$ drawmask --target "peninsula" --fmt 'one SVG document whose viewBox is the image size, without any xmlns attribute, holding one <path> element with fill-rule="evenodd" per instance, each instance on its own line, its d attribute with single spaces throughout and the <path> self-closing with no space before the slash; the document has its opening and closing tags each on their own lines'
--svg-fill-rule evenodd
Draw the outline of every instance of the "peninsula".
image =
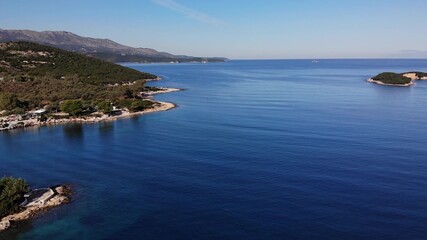
<svg viewBox="0 0 427 240">
<path fill-rule="evenodd" d="M 0 44 L 0 131 L 22 127 L 71 122 L 95 122 L 107 120 L 113 120 L 121 117 L 157 111 L 166 111 L 176 106 L 171 103 L 160 102 L 153 100 L 152 95 L 158 93 L 165 93 L 180 90 L 166 88 L 150 87 L 145 85 L 147 81 L 156 80 L 161 78 L 152 74 L 142 72 L 98 59 L 52 47 L 28 42 L 9 42 Z"/>
<path fill-rule="evenodd" d="M 370 82 L 382 85 L 399 86 L 409 86 L 414 85 L 416 80 L 427 80 L 427 73 L 421 72 L 413 72 L 399 73 L 401 74 L 390 72 L 386 72 L 379 74 L 376 76 L 369 79 L 368 78 L 368 82 Z"/>
<path fill-rule="evenodd" d="M 39 213 L 55 207 L 69 202 L 71 193 L 70 189 L 66 186 L 57 186 L 49 188 L 30 190 L 27 182 L 23 179 L 10 177 L 4 177 L 0 179 L 0 232 L 8 229 L 18 222 L 30 219 L 34 217 Z"/>
</svg>

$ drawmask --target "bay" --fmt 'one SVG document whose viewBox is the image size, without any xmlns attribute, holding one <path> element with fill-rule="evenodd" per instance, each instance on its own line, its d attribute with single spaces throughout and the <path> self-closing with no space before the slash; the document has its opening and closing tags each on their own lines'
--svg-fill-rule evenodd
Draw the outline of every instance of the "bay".
<svg viewBox="0 0 427 240">
<path fill-rule="evenodd" d="M 332 60 L 313 61 L 309 60 L 260 60 L 202 64 L 123 64 L 136 69 L 160 75 L 164 79 L 149 85 L 183 88 L 185 91 L 155 96 L 158 100 L 175 102 L 179 108 L 168 111 L 98 124 L 64 125 L 12 131 L 0 133 L 0 174 L 26 178 L 34 187 L 70 183 L 74 190 L 73 203 L 54 210 L 0 235 L 1 239 L 278 239 L 427 239 L 427 147 L 427 81 L 418 81 L 416 85 L 408 88 L 381 86 L 366 82 L 368 78 L 381 72 L 427 71 L 427 60 Z"/>
</svg>

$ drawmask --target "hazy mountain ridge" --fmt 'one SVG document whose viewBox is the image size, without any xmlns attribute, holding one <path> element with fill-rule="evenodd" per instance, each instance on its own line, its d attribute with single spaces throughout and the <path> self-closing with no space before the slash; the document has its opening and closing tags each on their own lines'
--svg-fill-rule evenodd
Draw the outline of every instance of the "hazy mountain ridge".
<svg viewBox="0 0 427 240">
<path fill-rule="evenodd" d="M 136 48 L 123 45 L 108 39 L 102 39 L 86 37 L 83 37 L 67 31 L 44 31 L 40 32 L 29 30 L 6 30 L 0 29 L 0 42 L 19 41 L 26 41 L 53 46 L 64 49 L 65 50 L 77 52 L 105 60 L 116 62 L 171 62 L 208 61 L 216 62 L 226 60 L 223 58 L 207 58 L 177 55 L 164 52 L 160 52 L 149 48 Z"/>
</svg>

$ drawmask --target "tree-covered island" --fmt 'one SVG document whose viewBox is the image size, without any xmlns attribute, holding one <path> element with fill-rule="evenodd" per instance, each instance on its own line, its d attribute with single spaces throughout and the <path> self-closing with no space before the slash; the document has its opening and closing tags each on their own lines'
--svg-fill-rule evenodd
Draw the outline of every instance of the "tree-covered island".
<svg viewBox="0 0 427 240">
<path fill-rule="evenodd" d="M 166 92 L 174 90 L 145 86 L 146 81 L 160 79 L 156 76 L 112 63 L 89 57 L 76 53 L 34 43 L 24 42 L 10 42 L 8 43 L 0 43 L 0 130 L 56 122 L 62 118 L 62 122 L 78 119 L 82 120 L 95 121 L 114 115 L 120 115 L 124 112 L 128 113 L 137 112 L 160 107 L 166 108 L 159 102 L 153 101 L 149 95 L 158 92 Z"/>
<path fill-rule="evenodd" d="M 408 86 L 413 85 L 415 80 L 427 80 L 427 73 L 421 72 L 410 72 L 402 73 L 384 72 L 373 77 L 368 80 L 370 82 L 382 85 L 401 86 Z"/>
</svg>

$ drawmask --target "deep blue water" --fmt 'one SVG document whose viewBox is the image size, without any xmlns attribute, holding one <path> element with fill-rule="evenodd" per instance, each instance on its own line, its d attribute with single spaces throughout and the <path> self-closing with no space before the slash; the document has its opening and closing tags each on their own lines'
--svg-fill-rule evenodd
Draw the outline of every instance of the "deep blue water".
<svg viewBox="0 0 427 240">
<path fill-rule="evenodd" d="M 134 68 L 160 75 L 165 79 L 152 85 L 186 88 L 185 91 L 158 96 L 157 99 L 176 102 L 180 106 L 174 110 L 100 124 L 66 125 L 0 133 L 0 174 L 18 176 L 28 179 L 34 188 L 63 183 L 71 183 L 75 192 L 72 203 L 54 210 L 9 232 L 0 235 L 0 239 L 91 239 L 119 240 L 124 239 L 336 239 L 427 239 L 427 80 L 409 88 L 379 86 L 365 82 L 368 77 L 384 71 L 400 72 L 414 70 L 427 71 L 427 60 L 323 60 L 316 64 L 306 59 L 281 61 L 232 61 L 225 63 L 199 64 L 154 64 L 148 65 L 128 64 Z"/>
</svg>

